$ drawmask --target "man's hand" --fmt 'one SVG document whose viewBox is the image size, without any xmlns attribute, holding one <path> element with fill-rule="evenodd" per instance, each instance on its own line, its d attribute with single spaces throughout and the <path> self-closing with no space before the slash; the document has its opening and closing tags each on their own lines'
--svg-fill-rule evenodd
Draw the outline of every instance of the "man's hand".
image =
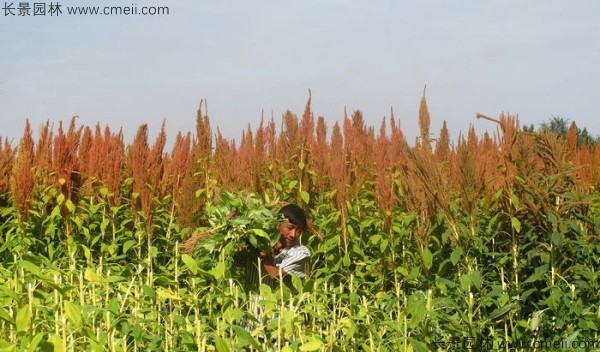
<svg viewBox="0 0 600 352">
<path fill-rule="evenodd" d="M 268 254 L 262 251 L 260 252 L 259 253 L 259 257 L 261 261 L 262 266 L 265 272 L 266 273 L 272 278 L 279 278 L 279 273 L 280 269 L 274 264 L 271 255 Z M 282 276 L 286 273 L 282 271 Z"/>
</svg>

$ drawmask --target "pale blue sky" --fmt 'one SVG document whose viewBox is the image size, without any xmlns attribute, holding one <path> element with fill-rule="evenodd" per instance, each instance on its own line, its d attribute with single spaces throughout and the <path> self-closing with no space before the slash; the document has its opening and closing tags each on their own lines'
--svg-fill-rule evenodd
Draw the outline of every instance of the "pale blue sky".
<svg viewBox="0 0 600 352">
<path fill-rule="evenodd" d="M 496 129 L 488 122 L 474 119 L 476 111 L 495 117 L 503 111 L 520 115 L 521 124 L 536 125 L 556 115 L 573 120 L 596 136 L 600 134 L 598 114 L 600 71 L 600 2 L 595 0 L 569 1 L 560 0 L 368 1 L 323 0 L 319 1 L 189 1 L 181 0 L 95 1 L 62 1 L 63 15 L 22 18 L 0 14 L 0 136 L 18 139 L 22 134 L 25 118 L 29 118 L 37 133 L 42 122 L 64 120 L 78 114 L 80 124 L 109 124 L 114 130 L 122 126 L 127 137 L 132 136 L 140 124 L 148 122 L 152 139 L 164 118 L 171 142 L 177 131 L 194 131 L 195 113 L 201 99 L 207 99 L 212 125 L 229 138 L 238 138 L 246 125 L 258 126 L 262 109 L 268 117 L 272 111 L 278 121 L 287 108 L 301 115 L 310 88 L 315 116 L 324 116 L 331 126 L 342 119 L 344 108 L 362 110 L 368 123 L 377 128 L 392 106 L 407 136 L 416 137 L 419 100 L 425 83 L 432 122 L 431 132 L 437 135 L 445 119 L 454 138 L 473 124 L 478 131 Z M 169 16 L 69 16 L 64 12 L 67 5 L 83 6 L 132 5 L 145 6 L 169 6 Z"/>
</svg>

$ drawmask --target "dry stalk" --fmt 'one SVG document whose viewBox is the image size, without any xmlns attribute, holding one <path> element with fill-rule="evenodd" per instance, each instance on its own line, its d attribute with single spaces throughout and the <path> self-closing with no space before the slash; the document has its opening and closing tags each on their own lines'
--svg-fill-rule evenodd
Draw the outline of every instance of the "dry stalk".
<svg viewBox="0 0 600 352">
<path fill-rule="evenodd" d="M 106 125 L 104 136 L 104 150 L 103 154 L 107 156 L 103 163 L 101 178 L 107 187 L 108 188 L 109 200 L 110 204 L 114 206 L 120 204 L 119 187 L 124 173 L 123 169 L 125 161 L 125 148 L 123 140 L 123 135 L 121 131 L 117 133 L 111 133 L 110 128 Z"/>
<path fill-rule="evenodd" d="M 348 233 L 346 225 L 347 207 L 346 203 L 347 197 L 346 186 L 349 182 L 345 157 L 343 139 L 340 128 L 338 123 L 336 123 L 333 128 L 331 140 L 330 161 L 329 165 L 331 178 L 336 190 L 335 199 L 336 199 L 337 207 L 340 211 L 341 215 L 342 241 L 344 246 L 343 250 L 347 252 L 348 244 Z"/>
<path fill-rule="evenodd" d="M 51 175 L 53 171 L 52 166 L 52 147 L 53 136 L 52 127 L 48 121 L 46 121 L 42 128 L 35 150 L 35 158 L 33 163 L 35 166 L 35 186 L 39 189 L 43 189 L 47 186 L 54 184 Z"/>
<path fill-rule="evenodd" d="M 4 194 L 9 192 L 10 188 L 10 177 L 13 164 L 15 156 L 15 151 L 7 140 L 0 137 L 0 194 Z"/>
<path fill-rule="evenodd" d="M 587 139 L 584 139 L 582 143 L 581 149 L 578 151 L 577 156 L 576 163 L 579 177 L 583 183 L 585 189 L 589 189 L 593 184 L 593 165 L 592 156 L 590 152 L 590 149 L 587 143 Z"/>
<path fill-rule="evenodd" d="M 312 155 L 311 162 L 311 169 L 314 170 L 317 176 L 317 180 L 316 187 L 319 192 L 325 191 L 329 185 L 328 161 L 329 153 L 329 146 L 327 140 L 327 127 L 323 117 L 319 117 L 317 121 L 316 133 L 316 137 L 310 146 L 310 154 Z"/>
<path fill-rule="evenodd" d="M 592 184 L 595 188 L 596 190 L 600 189 L 600 143 L 596 143 L 593 148 L 592 151 Z"/>
<path fill-rule="evenodd" d="M 237 167 L 233 168 L 234 176 L 235 186 L 243 189 L 247 189 L 251 188 L 254 176 L 252 173 L 253 172 L 254 156 L 254 140 L 251 127 L 248 124 L 247 130 L 243 132 L 240 145 L 235 156 L 234 164 Z"/>
<path fill-rule="evenodd" d="M 235 155 L 236 153 L 235 142 L 230 142 L 225 138 L 222 135 L 218 129 L 217 131 L 216 143 L 215 156 L 214 154 L 215 164 L 219 166 L 215 170 L 215 175 L 219 183 L 226 188 L 230 188 L 233 187 L 235 180 Z"/>
<path fill-rule="evenodd" d="M 254 163 L 251 165 L 253 178 L 252 181 L 252 188 L 259 194 L 264 197 L 264 189 L 266 186 L 263 176 L 266 166 L 266 159 L 267 145 L 265 128 L 263 119 L 261 117 L 261 121 L 258 129 L 256 135 L 254 147 L 253 154 Z"/>
<path fill-rule="evenodd" d="M 78 151 L 82 128 L 75 129 L 76 117 L 72 117 L 67 133 L 63 131 L 62 120 L 59 124 L 59 129 L 58 134 L 54 139 L 53 159 L 52 159 L 54 172 L 56 173 L 56 185 L 65 196 L 66 199 L 73 199 L 79 189 L 79 185 L 80 177 Z"/>
<path fill-rule="evenodd" d="M 34 183 L 33 165 L 34 155 L 34 144 L 29 120 L 27 120 L 23 136 L 20 141 L 16 158 L 13 164 L 10 185 L 11 196 L 14 203 L 22 216 L 28 218 L 28 211 L 31 207 Z"/>
<path fill-rule="evenodd" d="M 421 203 L 421 213 L 425 222 L 431 219 L 428 219 L 436 214 L 438 209 L 442 210 L 445 215 L 445 219 L 450 229 L 456 240 L 460 239 L 460 236 L 455 215 L 450 206 L 450 201 L 451 193 L 443 179 L 439 168 L 429 156 L 428 152 L 418 149 L 408 149 L 408 158 L 409 162 L 407 166 L 409 184 L 405 188 L 407 192 L 421 191 L 420 198 L 416 203 Z M 428 237 L 424 237 L 420 240 L 425 246 L 428 242 Z"/>
<path fill-rule="evenodd" d="M 199 234 L 194 235 L 189 238 L 183 242 L 180 246 L 180 251 L 183 253 L 192 253 L 196 247 L 199 243 L 213 235 L 216 231 L 215 229 L 210 229 L 212 230 L 205 231 Z"/>
<path fill-rule="evenodd" d="M 442 128 L 440 132 L 440 135 L 437 141 L 434 153 L 436 160 L 440 163 L 445 164 L 449 162 L 450 152 L 451 152 L 450 145 L 450 137 L 446 122 L 444 119 Z"/>
<path fill-rule="evenodd" d="M 425 95 L 426 91 L 426 85 L 424 88 L 422 97 L 420 102 L 419 113 L 420 142 L 420 145 L 427 154 L 431 154 L 430 135 L 430 115 L 428 109 Z"/>
<path fill-rule="evenodd" d="M 139 127 L 132 144 L 128 147 L 127 160 L 127 167 L 133 179 L 133 192 L 137 193 L 138 196 L 133 203 L 135 210 L 142 210 L 143 206 L 142 199 L 147 198 L 147 189 L 146 185 L 147 177 L 147 172 L 146 168 L 149 151 L 148 142 L 148 128 L 147 124 L 143 124 Z"/>
<path fill-rule="evenodd" d="M 192 253 L 198 244 L 204 240 L 212 236 L 216 231 L 220 230 L 220 226 L 216 228 L 210 229 L 197 234 L 191 236 L 182 243 L 179 247 L 182 253 Z M 228 219 L 231 219 L 239 213 L 232 211 L 227 216 Z"/>
<path fill-rule="evenodd" d="M 375 175 L 375 186 L 376 194 L 380 207 L 384 214 L 388 213 L 390 216 L 385 215 L 386 221 L 386 227 L 389 227 L 391 222 L 391 213 L 395 204 L 395 198 L 393 192 L 393 181 L 392 164 L 390 152 L 390 141 L 386 134 L 386 122 L 384 118 L 381 125 L 379 135 L 375 144 Z"/>
</svg>

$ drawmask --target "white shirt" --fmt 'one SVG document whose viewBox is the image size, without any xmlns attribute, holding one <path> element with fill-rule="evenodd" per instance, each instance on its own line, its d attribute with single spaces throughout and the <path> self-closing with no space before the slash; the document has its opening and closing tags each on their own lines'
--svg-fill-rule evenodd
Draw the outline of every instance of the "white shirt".
<svg viewBox="0 0 600 352">
<path fill-rule="evenodd" d="M 310 251 L 305 245 L 297 245 L 292 247 L 282 249 L 281 252 L 274 257 L 274 263 L 278 268 L 282 269 L 285 273 L 303 278 L 306 276 L 306 264 L 308 263 L 310 256 Z"/>
</svg>

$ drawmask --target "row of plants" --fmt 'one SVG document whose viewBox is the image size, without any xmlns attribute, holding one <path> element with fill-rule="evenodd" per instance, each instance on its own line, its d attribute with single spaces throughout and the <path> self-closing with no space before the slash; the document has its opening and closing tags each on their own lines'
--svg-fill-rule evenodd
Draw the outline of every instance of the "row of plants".
<svg viewBox="0 0 600 352">
<path fill-rule="evenodd" d="M 61 124 L 55 136 L 47 123 L 36 142 L 28 124 L 18 150 L 0 142 L 0 351 L 103 351 L 190 350 L 211 351 L 250 350 L 312 351 L 383 350 L 397 351 L 460 350 L 546 350 L 550 345 L 583 350 L 598 349 L 600 314 L 598 269 L 600 221 L 599 177 L 600 147 L 577 142 L 575 126 L 563 138 L 547 131 L 520 131 L 517 117 L 502 114 L 498 119 L 479 115 L 499 127 L 495 136 L 478 137 L 472 129 L 454 145 L 444 124 L 434 147 L 431 142 L 428 110 L 424 96 L 419 111 L 420 138 L 410 147 L 392 113 L 389 125 L 384 121 L 377 136 L 358 110 L 328 131 L 321 117 L 315 123 L 309 102 L 300 120 L 289 111 L 283 117 L 282 131 L 277 134 L 273 120 L 255 131 L 247 129 L 239 145 L 211 132 L 208 117 L 198 111 L 196 136 L 178 135 L 172 154 L 163 153 L 166 137 L 163 129 L 151 147 L 146 126 L 141 126 L 132 144 L 125 147 L 121 133 L 76 127 L 74 119 L 65 133 Z M 257 250 L 267 250 L 276 240 L 277 208 L 286 202 L 296 202 L 306 209 L 313 225 L 302 241 L 312 250 L 311 273 L 307 279 L 292 278 L 289 285 L 248 287 L 237 259 L 255 260 Z"/>
<path fill-rule="evenodd" d="M 262 284 L 257 292 L 244 290 L 243 278 L 230 260 L 236 250 L 214 244 L 241 243 L 227 240 L 226 236 L 272 236 L 271 229 L 260 224 L 279 201 L 295 197 L 298 185 L 293 182 L 278 186 L 280 198 L 265 201 L 248 192 L 211 194 L 205 209 L 205 229 L 182 228 L 174 221 L 169 198 L 155 199 L 151 236 L 142 213 L 134 214 L 131 204 L 110 205 L 102 193 L 70 204 L 55 187 L 37 195 L 27 220 L 12 207 L 3 207 L 1 215 L 0 332 L 3 350 L 208 350 L 226 351 L 243 349 L 262 350 L 450 350 L 455 342 L 477 341 L 506 347 L 520 343 L 523 351 L 547 342 L 598 341 L 600 324 L 598 265 L 600 253 L 597 236 L 600 225 L 600 201 L 596 193 L 585 197 L 576 191 L 567 192 L 553 211 L 543 214 L 528 214 L 517 194 L 502 192 L 478 202 L 476 223 L 457 206 L 455 216 L 462 238 L 457 242 L 443 212 L 436 215 L 437 221 L 429 229 L 429 241 L 425 249 L 415 237 L 419 223 L 418 214 L 398 208 L 385 215 L 377 204 L 373 189 L 367 183 L 347 205 L 348 251 L 344 249 L 334 191 L 310 196 L 310 215 L 316 231 L 303 239 L 313 252 L 312 273 L 307 280 L 293 279 L 294 294 L 284 285 L 275 290 Z M 191 253 L 182 253 L 179 245 L 196 232 L 222 227 L 226 232 L 215 231 Z"/>
</svg>

